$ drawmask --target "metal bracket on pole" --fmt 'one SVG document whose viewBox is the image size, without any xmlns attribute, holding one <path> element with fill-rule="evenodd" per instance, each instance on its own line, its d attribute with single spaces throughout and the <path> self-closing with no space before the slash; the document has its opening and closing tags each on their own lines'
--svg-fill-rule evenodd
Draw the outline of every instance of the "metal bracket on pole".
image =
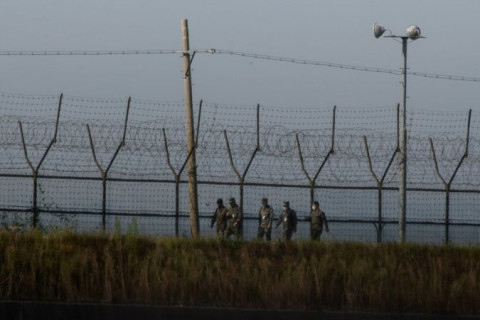
<svg viewBox="0 0 480 320">
<path fill-rule="evenodd" d="M 197 124 L 195 140 L 195 148 L 199 147 L 198 146 L 198 142 L 200 129 L 201 119 L 201 115 L 203 100 L 200 100 L 199 104 L 199 108 L 198 115 Z"/>
<path fill-rule="evenodd" d="M 186 77 L 184 78 L 187 78 L 191 76 L 190 70 L 191 72 L 191 66 L 193 62 L 193 60 L 195 56 L 196 51 L 193 51 L 193 53 L 191 57 L 189 58 L 189 62 L 188 67 L 186 71 L 184 76 Z M 184 55 L 188 55 L 190 54 L 184 53 Z"/>
<path fill-rule="evenodd" d="M 193 62 L 195 55 L 197 52 L 202 53 L 209 53 L 213 54 L 217 51 L 216 50 L 212 48 L 213 49 L 208 49 L 192 50 L 188 50 L 182 51 L 183 56 L 189 56 L 189 61 L 187 70 L 185 72 L 184 77 L 186 78 L 191 76 L 190 70 L 191 72 L 191 66 Z M 190 54 L 191 52 L 191 56 L 190 58 Z"/>
</svg>

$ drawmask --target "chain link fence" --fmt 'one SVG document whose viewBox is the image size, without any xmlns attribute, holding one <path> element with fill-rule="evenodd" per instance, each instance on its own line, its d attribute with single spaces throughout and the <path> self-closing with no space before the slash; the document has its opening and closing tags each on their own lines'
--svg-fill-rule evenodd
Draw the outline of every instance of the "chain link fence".
<svg viewBox="0 0 480 320">
<path fill-rule="evenodd" d="M 163 102 L 132 99 L 93 99 L 64 96 L 35 96 L 0 94 L 0 224 L 8 228 L 70 228 L 79 232 L 124 232 L 133 226 L 139 233 L 160 236 L 190 236 L 186 163 L 188 156 L 185 139 L 184 106 L 182 102 Z M 278 218 L 283 200 L 288 200 L 301 220 L 294 239 L 309 239 L 309 223 L 301 219 L 309 215 L 310 201 L 318 200 L 329 221 L 330 233 L 323 236 L 333 240 L 384 242 L 398 240 L 398 106 L 373 108 L 311 107 L 284 107 L 232 105 L 200 101 L 195 104 L 196 144 L 200 229 L 202 236 L 215 236 L 209 222 L 219 198 L 237 197 L 244 213 L 244 239 L 253 239 L 256 235 L 261 197 L 267 197 Z M 478 210 L 480 202 L 480 116 L 470 112 L 435 112 L 412 109 L 407 115 L 408 142 L 407 241 L 426 243 L 478 243 L 480 239 L 480 218 Z M 281 230 L 274 230 L 273 237 L 278 239 Z"/>
</svg>

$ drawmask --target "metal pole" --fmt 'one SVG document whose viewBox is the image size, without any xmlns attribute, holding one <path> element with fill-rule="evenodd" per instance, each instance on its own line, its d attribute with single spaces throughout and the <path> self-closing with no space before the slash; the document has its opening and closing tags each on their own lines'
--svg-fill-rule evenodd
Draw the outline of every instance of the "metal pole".
<svg viewBox="0 0 480 320">
<path fill-rule="evenodd" d="M 180 179 L 180 175 L 175 175 L 175 236 L 178 237 L 179 235 L 179 189 Z"/>
<path fill-rule="evenodd" d="M 102 176 L 102 231 L 105 232 L 106 228 L 106 210 L 107 184 L 107 174 L 105 171 Z"/>
<path fill-rule="evenodd" d="M 468 156 L 469 144 L 470 125 L 471 119 L 471 109 L 468 114 L 468 118 L 467 133 L 465 151 L 454 172 L 450 178 L 448 182 L 444 179 L 440 172 L 437 159 L 435 150 L 432 138 L 429 138 L 431 149 L 431 151 L 435 167 L 436 172 L 440 179 L 443 183 L 445 187 L 446 194 L 445 207 L 445 244 L 449 244 L 449 227 L 450 221 L 449 217 L 450 197 L 451 186 L 455 177 L 463 162 Z"/>
<path fill-rule="evenodd" d="M 315 200 L 315 184 L 313 181 L 310 186 L 310 204 L 312 204 Z"/>
<path fill-rule="evenodd" d="M 39 210 L 37 201 L 38 195 L 38 172 L 36 169 L 33 173 L 33 210 L 32 225 L 34 229 L 37 228 L 39 217 Z"/>
<path fill-rule="evenodd" d="M 449 244 L 449 227 L 450 221 L 449 216 L 450 196 L 450 185 L 447 185 L 446 188 L 445 210 L 445 244 Z"/>
<path fill-rule="evenodd" d="M 400 146 L 399 169 L 399 241 L 403 244 L 406 240 L 406 207 L 407 199 L 406 195 L 407 177 L 407 139 L 406 116 L 407 83 L 407 43 L 408 37 L 402 37 L 402 49 L 404 61 L 403 66 L 403 100 L 401 113 L 400 132 Z"/>
<path fill-rule="evenodd" d="M 257 104 L 257 109 L 256 107 L 257 115 L 256 113 L 257 127 L 257 132 L 256 130 L 257 138 L 257 150 L 260 150 L 260 104 Z"/>
<path fill-rule="evenodd" d="M 243 239 L 243 228 L 244 222 L 243 224 L 244 216 L 244 181 L 243 177 L 240 181 L 239 194 L 240 192 L 239 207 L 240 205 L 241 218 L 239 228 L 239 238 L 242 239 Z"/>
<path fill-rule="evenodd" d="M 382 243 L 383 222 L 382 213 L 382 183 L 378 183 L 378 222 L 377 239 L 377 243 Z"/>
<path fill-rule="evenodd" d="M 188 151 L 193 150 L 188 162 L 188 190 L 190 202 L 190 222 L 191 236 L 197 239 L 200 235 L 199 227 L 198 206 L 197 181 L 196 164 L 195 143 L 193 117 L 192 94 L 191 75 L 189 45 L 188 20 L 182 18 L 181 23 L 183 58 L 184 84 L 186 120 L 186 131 L 187 149 Z"/>
</svg>

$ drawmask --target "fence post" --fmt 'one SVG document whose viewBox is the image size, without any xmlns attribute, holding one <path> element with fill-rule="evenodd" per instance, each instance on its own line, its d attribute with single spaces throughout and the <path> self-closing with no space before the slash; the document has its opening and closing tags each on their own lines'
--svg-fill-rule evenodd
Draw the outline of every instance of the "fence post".
<svg viewBox="0 0 480 320">
<path fill-rule="evenodd" d="M 314 177 L 313 180 L 314 187 L 315 187 L 316 181 L 324 166 L 331 155 L 335 153 L 334 149 L 335 141 L 335 134 L 336 114 L 336 106 L 333 107 L 332 116 L 332 124 L 331 143 L 330 149 L 329 151 L 321 164 Z"/>
<path fill-rule="evenodd" d="M 397 146 L 380 180 L 374 172 L 368 144 L 366 136 L 363 136 L 364 143 L 366 151 L 369 169 L 370 172 L 374 180 L 376 181 L 378 190 L 378 221 L 377 219 L 378 226 L 374 225 L 376 229 L 377 233 L 377 243 L 381 243 L 383 236 L 382 237 L 383 229 L 383 214 L 382 209 L 383 189 L 384 179 L 385 179 L 389 169 L 391 166 L 398 151 L 398 147 Z"/>
<path fill-rule="evenodd" d="M 311 178 L 306 169 L 304 164 L 304 160 L 301 146 L 300 141 L 297 134 L 295 135 L 297 147 L 298 152 L 302 171 L 303 171 L 308 180 L 310 188 L 310 203 L 313 203 L 314 199 L 314 193 L 316 184 L 316 180 L 321 172 L 321 171 L 329 158 L 334 152 L 335 125 L 336 119 L 336 106 L 334 106 L 333 109 L 332 125 L 331 144 L 330 149 L 321 164 L 314 177 Z"/>
<path fill-rule="evenodd" d="M 364 145 L 366 150 L 368 164 L 369 170 L 371 174 L 377 185 L 378 191 L 378 203 L 377 207 L 378 212 L 377 216 L 378 226 L 374 224 L 377 232 L 377 243 L 381 243 L 383 238 L 383 225 L 384 227 L 383 218 L 382 204 L 383 198 L 383 187 L 384 181 L 397 153 L 399 152 L 399 124 L 398 126 L 399 118 L 399 103 L 397 106 L 397 130 L 396 147 L 380 180 L 374 171 L 370 154 L 368 142 L 366 136 L 363 136 Z"/>
<path fill-rule="evenodd" d="M 377 243 L 382 243 L 383 237 L 383 216 L 382 207 L 383 195 L 382 188 L 383 183 L 379 183 L 378 185 L 377 183 L 378 189 L 378 218 L 377 239 Z"/>
<path fill-rule="evenodd" d="M 310 203 L 313 203 L 314 199 L 314 188 L 315 184 L 313 180 L 308 173 L 306 169 L 304 164 L 304 160 L 301 145 L 298 136 L 298 134 L 295 135 L 296 140 L 297 148 L 300 161 L 301 168 L 305 175 L 309 183 L 310 189 Z"/>
<path fill-rule="evenodd" d="M 178 238 L 179 230 L 179 176 L 180 176 L 176 171 L 172 165 L 170 159 L 170 155 L 168 146 L 168 142 L 165 128 L 162 128 L 162 130 L 164 138 L 164 142 L 165 150 L 167 161 L 168 166 L 174 176 L 175 182 L 175 234 Z"/>
<path fill-rule="evenodd" d="M 167 137 L 165 128 L 162 128 L 164 139 L 164 143 L 167 161 L 168 166 L 174 176 L 175 182 L 175 234 L 178 238 L 179 232 L 179 189 L 180 179 L 181 175 L 187 164 L 189 159 L 193 152 L 193 147 L 189 152 L 179 172 L 177 172 L 171 163 Z"/>
<path fill-rule="evenodd" d="M 376 182 L 377 183 L 378 199 L 377 197 L 378 203 L 378 208 L 377 206 L 378 212 L 377 211 L 378 217 L 378 228 L 376 224 L 375 226 L 377 231 L 377 243 L 381 243 L 382 241 L 382 231 L 383 227 L 382 216 L 382 188 L 383 182 L 378 178 L 373 169 L 372 162 L 369 150 L 368 142 L 366 136 L 363 136 L 363 139 L 367 157 L 368 162 L 369 170 L 373 178 Z"/>
<path fill-rule="evenodd" d="M 434 163 L 435 169 L 437 174 L 444 185 L 446 193 L 445 210 L 445 244 L 449 244 L 449 231 L 450 217 L 449 212 L 450 200 L 450 196 L 451 186 L 456 175 L 464 160 L 468 157 L 469 145 L 470 126 L 471 120 L 471 110 L 470 108 L 468 115 L 467 127 L 466 144 L 464 153 L 461 158 L 448 182 L 445 180 L 440 172 L 437 159 L 435 150 L 432 138 L 429 138 L 432 156 Z"/>
<path fill-rule="evenodd" d="M 228 138 L 227 132 L 228 131 L 224 130 L 224 136 L 230 163 L 239 181 L 239 189 L 240 197 L 239 202 L 240 210 L 242 217 L 240 228 L 240 236 L 243 237 L 243 218 L 244 214 L 243 201 L 244 184 L 245 178 L 254 159 L 257 153 L 260 149 L 259 130 L 259 111 L 261 105 L 257 104 L 257 129 L 256 136 L 257 144 L 254 150 L 244 171 L 241 175 L 239 171 L 238 171 L 234 163 Z"/>
<path fill-rule="evenodd" d="M 105 231 L 105 227 L 106 203 L 106 188 L 105 173 L 96 156 L 96 154 L 91 132 L 89 124 L 86 125 L 90 146 L 93 158 L 102 179 L 102 230 Z"/>
<path fill-rule="evenodd" d="M 199 107 L 199 111 L 197 123 L 197 127 L 194 148 L 190 149 L 186 158 L 178 173 L 175 169 L 172 164 L 170 159 L 170 155 L 168 145 L 168 141 L 165 128 L 162 128 L 167 164 L 173 175 L 175 180 L 175 234 L 177 238 L 179 235 L 179 218 L 180 214 L 179 203 L 179 192 L 180 178 L 192 154 L 194 149 L 198 147 L 199 132 L 201 121 L 201 112 L 202 108 L 203 100 L 200 100 Z"/>
<path fill-rule="evenodd" d="M 106 207 L 107 187 L 107 173 L 104 171 L 102 175 L 102 231 L 105 231 L 106 229 L 106 213 L 107 209 Z"/>
<path fill-rule="evenodd" d="M 22 144 L 23 149 L 25 158 L 32 172 L 33 182 L 33 196 L 32 203 L 33 201 L 32 214 L 33 212 L 32 221 L 32 227 L 36 229 L 36 225 L 37 203 L 37 195 L 36 172 L 35 168 L 29 158 L 26 146 L 23 128 L 21 121 L 18 121 Z"/>
<path fill-rule="evenodd" d="M 114 161 L 122 148 L 125 146 L 126 132 L 131 101 L 131 97 L 129 97 L 127 103 L 127 108 L 124 123 L 124 128 L 122 138 L 113 156 L 109 162 L 106 169 L 104 171 L 97 158 L 94 144 L 89 124 L 86 125 L 91 149 L 93 158 L 96 165 L 100 173 L 102 180 L 102 231 L 106 231 L 106 213 L 107 215 L 106 202 L 107 184 L 108 174 L 112 166 Z"/>
<path fill-rule="evenodd" d="M 40 210 L 38 207 L 38 174 L 41 166 L 54 143 L 56 143 L 60 114 L 63 98 L 63 92 L 59 98 L 55 128 L 54 135 L 42 157 L 36 167 L 34 166 L 29 158 L 26 146 L 22 123 L 18 121 L 21 136 L 22 144 L 23 149 L 25 158 L 28 164 L 32 171 L 33 183 L 33 194 L 32 205 L 33 203 L 32 212 L 33 213 L 32 220 L 32 227 L 36 228 L 38 223 Z"/>
<path fill-rule="evenodd" d="M 448 244 L 450 240 L 449 232 L 450 218 L 449 210 L 450 204 L 450 187 L 451 187 L 448 183 L 445 187 L 446 192 L 445 193 L 445 198 L 446 196 L 445 203 L 445 244 Z"/>
<path fill-rule="evenodd" d="M 38 197 L 38 172 L 36 169 L 33 173 L 33 206 L 32 210 L 33 214 L 32 219 L 32 227 L 35 228 L 37 227 L 39 218 L 39 210 L 37 201 Z"/>
</svg>

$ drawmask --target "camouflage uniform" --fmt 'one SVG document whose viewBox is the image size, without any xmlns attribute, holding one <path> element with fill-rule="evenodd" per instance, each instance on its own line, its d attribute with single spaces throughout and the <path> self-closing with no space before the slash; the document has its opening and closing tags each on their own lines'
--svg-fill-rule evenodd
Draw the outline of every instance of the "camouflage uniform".
<svg viewBox="0 0 480 320">
<path fill-rule="evenodd" d="M 283 227 L 282 236 L 284 240 L 290 240 L 294 232 L 296 232 L 297 224 L 297 219 L 296 212 L 289 207 L 289 202 L 285 201 L 287 202 L 284 202 L 283 210 L 278 219 L 276 226 L 277 227 L 282 223 L 283 223 Z"/>
<path fill-rule="evenodd" d="M 317 201 L 315 201 L 313 206 L 312 207 L 311 216 L 310 214 L 311 228 L 311 239 L 314 240 L 319 240 L 323 230 L 323 225 L 325 225 L 326 231 L 329 232 L 328 222 L 326 218 L 325 213 L 320 209 Z"/>
<path fill-rule="evenodd" d="M 242 217 L 242 213 L 240 208 L 236 203 L 234 198 L 230 198 L 229 202 L 230 206 L 230 207 L 227 212 L 226 216 L 228 220 L 228 226 L 226 232 L 226 238 L 229 238 L 233 233 L 238 241 L 242 239 L 242 222 L 243 224 Z"/>
<path fill-rule="evenodd" d="M 272 207 L 268 205 L 268 201 L 267 198 L 263 198 L 262 201 L 262 206 L 259 211 L 259 225 L 258 229 L 257 238 L 263 240 L 264 234 L 267 241 L 271 241 L 271 232 L 272 222 L 274 218 L 273 209 Z"/>
<path fill-rule="evenodd" d="M 223 201 L 222 199 L 218 199 L 217 201 L 218 207 L 214 213 L 211 220 L 211 228 L 216 222 L 217 226 L 216 230 L 218 238 L 219 237 L 225 237 L 227 228 L 227 213 L 228 209 L 223 205 Z"/>
</svg>

